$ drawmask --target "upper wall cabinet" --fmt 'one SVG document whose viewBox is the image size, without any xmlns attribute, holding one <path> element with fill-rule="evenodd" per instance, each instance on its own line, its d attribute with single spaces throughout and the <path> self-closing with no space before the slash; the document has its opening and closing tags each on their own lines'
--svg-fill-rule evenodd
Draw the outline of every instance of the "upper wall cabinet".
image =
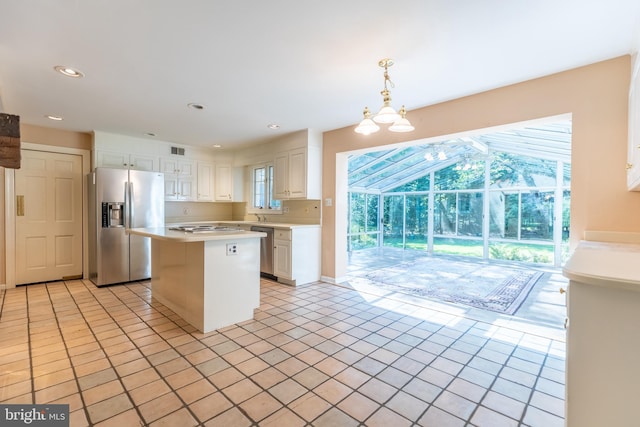
<svg viewBox="0 0 640 427">
<path fill-rule="evenodd" d="M 196 200 L 196 193 L 195 189 L 196 185 L 195 162 L 189 160 L 169 158 L 162 158 L 160 162 L 161 166 L 161 172 L 163 172 L 165 177 L 165 200 L 170 201 L 191 201 Z"/>
<path fill-rule="evenodd" d="M 274 161 L 274 198 L 282 200 L 285 199 L 319 199 L 321 196 L 321 184 L 320 153 L 317 147 L 310 146 L 305 148 L 298 148 L 276 154 Z"/>
<path fill-rule="evenodd" d="M 139 154 L 128 154 L 117 152 L 98 150 L 97 153 L 97 167 L 104 167 L 152 171 L 158 171 L 158 157 Z"/>
<path fill-rule="evenodd" d="M 210 163 L 202 162 L 197 162 L 197 201 L 214 201 L 214 165 Z"/>
<path fill-rule="evenodd" d="M 628 124 L 629 128 L 628 139 L 627 185 L 629 190 L 634 191 L 640 191 L 640 58 L 637 54 L 634 58 L 634 63 L 632 71 L 629 95 L 629 113 Z"/>
<path fill-rule="evenodd" d="M 215 201 L 233 201 L 233 167 L 229 164 L 215 164 Z"/>
</svg>

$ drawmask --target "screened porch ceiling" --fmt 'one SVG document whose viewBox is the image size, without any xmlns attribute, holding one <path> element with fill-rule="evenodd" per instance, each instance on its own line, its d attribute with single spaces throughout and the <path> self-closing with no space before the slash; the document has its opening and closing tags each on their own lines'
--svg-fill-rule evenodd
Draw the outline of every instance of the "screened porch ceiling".
<svg viewBox="0 0 640 427">
<path fill-rule="evenodd" d="M 535 124 L 488 133 L 394 148 L 350 156 L 348 162 L 348 177 L 349 191 L 357 191 L 377 193 L 384 193 L 430 173 L 460 162 L 471 162 L 489 157 L 492 152 L 505 152 L 524 156 L 561 161 L 570 165 L 571 159 L 571 142 L 572 132 L 571 119 L 551 123 Z"/>
</svg>

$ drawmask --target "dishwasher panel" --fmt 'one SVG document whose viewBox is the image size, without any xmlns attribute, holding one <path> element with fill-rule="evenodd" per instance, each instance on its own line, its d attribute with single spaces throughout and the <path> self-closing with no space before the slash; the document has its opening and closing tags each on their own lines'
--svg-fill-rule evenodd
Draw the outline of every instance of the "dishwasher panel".
<svg viewBox="0 0 640 427">
<path fill-rule="evenodd" d="M 263 232 L 266 233 L 266 237 L 261 237 L 260 256 L 260 274 L 273 278 L 273 262 L 274 240 L 274 229 L 269 227 L 251 226 L 251 231 Z"/>
</svg>

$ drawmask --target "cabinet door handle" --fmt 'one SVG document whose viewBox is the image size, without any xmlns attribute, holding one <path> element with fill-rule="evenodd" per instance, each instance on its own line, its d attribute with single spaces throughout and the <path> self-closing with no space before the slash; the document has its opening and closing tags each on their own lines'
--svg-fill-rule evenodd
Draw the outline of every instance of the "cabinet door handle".
<svg viewBox="0 0 640 427">
<path fill-rule="evenodd" d="M 564 294 L 566 291 L 565 289 L 561 287 L 559 290 L 560 294 Z"/>
<path fill-rule="evenodd" d="M 626 164 L 626 169 L 629 170 L 633 168 L 633 164 L 629 163 Z"/>
</svg>

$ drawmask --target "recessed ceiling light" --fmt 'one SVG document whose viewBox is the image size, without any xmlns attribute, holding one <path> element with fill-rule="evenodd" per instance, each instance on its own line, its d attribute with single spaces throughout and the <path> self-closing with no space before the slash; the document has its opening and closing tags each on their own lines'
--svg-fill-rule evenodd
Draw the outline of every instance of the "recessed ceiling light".
<svg viewBox="0 0 640 427">
<path fill-rule="evenodd" d="M 268 124 L 267 126 L 269 129 L 276 130 L 280 128 L 280 125 L 276 124 L 271 123 L 273 124 Z"/>
<path fill-rule="evenodd" d="M 197 110 L 204 110 L 205 108 L 205 106 L 201 104 L 195 103 L 189 103 L 188 106 L 189 108 Z"/>
<path fill-rule="evenodd" d="M 70 67 L 62 66 L 56 66 L 55 65 L 54 70 L 68 77 L 77 78 L 85 77 L 84 76 L 84 74 L 80 71 Z"/>
<path fill-rule="evenodd" d="M 45 117 L 51 120 L 58 121 L 62 121 L 63 119 L 63 118 L 59 116 L 47 115 Z"/>
<path fill-rule="evenodd" d="M 223 147 L 219 144 L 215 144 L 214 143 L 213 148 L 220 148 Z"/>
</svg>

